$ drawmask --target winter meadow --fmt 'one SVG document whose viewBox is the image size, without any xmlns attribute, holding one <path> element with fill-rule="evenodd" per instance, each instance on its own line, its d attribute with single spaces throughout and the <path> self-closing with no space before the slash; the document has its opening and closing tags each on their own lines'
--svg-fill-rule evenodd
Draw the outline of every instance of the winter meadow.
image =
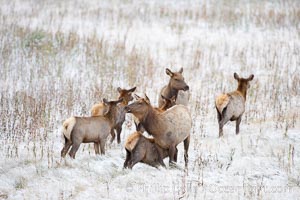
<svg viewBox="0 0 300 200">
<path fill-rule="evenodd" d="M 259 1 L 229 0 L 185 1 L 135 0 L 73 1 L 1 0 L 0 7 L 0 179 L 0 199 L 283 199 L 300 199 L 300 0 Z M 114 100 L 118 98 L 117 87 L 129 89 L 136 86 L 136 94 L 143 96 L 146 92 L 153 106 L 157 106 L 160 89 L 169 82 L 169 77 L 165 71 L 167 67 L 177 72 L 181 67 L 191 94 L 188 105 L 192 119 L 192 125 L 188 167 L 185 169 L 183 143 L 179 144 L 177 167 L 169 167 L 168 158 L 164 159 L 165 167 L 156 168 L 140 163 L 136 164 L 132 169 L 123 169 L 126 153 L 124 146 L 126 139 L 135 129 L 132 114 L 127 114 L 121 135 L 121 144 L 106 142 L 106 155 L 95 155 L 93 143 L 81 145 L 74 160 L 67 155 L 65 160 L 61 160 L 61 151 L 63 147 L 62 126 L 64 120 L 72 116 L 90 116 L 92 106 L 103 99 Z M 238 85 L 233 76 L 234 71 L 243 77 L 255 74 L 248 90 L 245 111 L 241 122 L 239 135 L 235 135 L 235 121 L 225 124 L 223 137 L 219 138 L 217 114 L 215 107 L 215 98 L 221 93 L 234 91 Z"/>
</svg>

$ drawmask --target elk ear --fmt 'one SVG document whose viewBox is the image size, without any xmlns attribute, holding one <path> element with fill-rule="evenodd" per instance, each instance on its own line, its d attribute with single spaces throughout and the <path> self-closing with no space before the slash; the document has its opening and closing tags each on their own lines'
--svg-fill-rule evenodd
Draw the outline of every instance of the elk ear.
<svg viewBox="0 0 300 200">
<path fill-rule="evenodd" d="M 254 75 L 252 73 L 247 80 L 250 81 L 252 81 L 254 77 Z"/>
<path fill-rule="evenodd" d="M 117 90 L 120 94 L 122 90 L 120 87 L 119 88 L 118 86 Z"/>
<path fill-rule="evenodd" d="M 237 73 L 235 71 L 234 73 L 234 77 L 237 81 L 238 80 L 240 79 Z"/>
<path fill-rule="evenodd" d="M 109 103 L 106 98 L 103 98 L 103 103 L 108 104 Z"/>
<path fill-rule="evenodd" d="M 136 94 L 134 94 L 134 96 L 136 100 L 141 99 L 141 97 Z"/>
<path fill-rule="evenodd" d="M 170 76 L 171 77 L 173 77 L 174 74 L 170 69 L 166 68 L 166 74 Z"/>
<path fill-rule="evenodd" d="M 150 101 L 147 95 L 145 94 L 144 93 L 145 97 L 145 100 L 147 104 L 151 105 L 150 102 Z"/>
<path fill-rule="evenodd" d="M 134 87 L 130 89 L 129 88 L 128 92 L 134 92 L 136 89 L 136 87 Z"/>
<path fill-rule="evenodd" d="M 116 101 L 115 102 L 116 104 L 117 102 L 117 104 L 122 102 L 123 100 L 123 98 L 121 98 Z"/>
<path fill-rule="evenodd" d="M 178 72 L 182 74 L 183 73 L 183 69 L 182 66 Z"/>
<path fill-rule="evenodd" d="M 171 101 L 174 101 L 175 103 L 176 99 L 176 96 L 175 95 L 171 97 Z"/>
</svg>

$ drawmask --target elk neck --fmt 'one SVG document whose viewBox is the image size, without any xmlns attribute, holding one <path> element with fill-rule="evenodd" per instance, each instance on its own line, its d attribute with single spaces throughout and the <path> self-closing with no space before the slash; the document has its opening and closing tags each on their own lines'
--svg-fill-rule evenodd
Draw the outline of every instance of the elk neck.
<svg viewBox="0 0 300 200">
<path fill-rule="evenodd" d="M 116 119 L 117 106 L 115 105 L 111 105 L 110 108 L 109 112 L 103 117 L 107 117 L 105 118 L 109 119 L 110 123 L 113 124 L 115 123 Z"/>
<path fill-rule="evenodd" d="M 141 119 L 141 123 L 147 132 L 151 135 L 155 136 L 159 135 L 162 131 L 161 131 L 163 127 L 160 125 L 162 125 L 162 121 L 159 117 L 158 111 L 151 107 L 148 111 L 144 116 L 142 120 Z"/>
<path fill-rule="evenodd" d="M 244 84 L 239 82 L 238 85 L 237 91 L 241 93 L 245 100 L 246 100 L 247 90 L 247 86 Z"/>
<path fill-rule="evenodd" d="M 121 106 L 122 104 L 122 108 L 123 107 L 127 106 L 129 102 L 127 100 L 126 101 L 124 97 L 123 100 L 120 104 Z"/>
<path fill-rule="evenodd" d="M 166 88 L 166 98 L 171 98 L 175 96 L 175 99 L 177 99 L 178 94 L 178 90 L 174 88 L 171 87 L 171 83 L 170 82 L 172 81 L 170 81 Z"/>
</svg>

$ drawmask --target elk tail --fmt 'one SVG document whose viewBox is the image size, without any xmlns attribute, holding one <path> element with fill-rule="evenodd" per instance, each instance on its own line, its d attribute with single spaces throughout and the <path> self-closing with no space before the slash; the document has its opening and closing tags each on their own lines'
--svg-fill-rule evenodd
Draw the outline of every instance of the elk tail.
<svg viewBox="0 0 300 200">
<path fill-rule="evenodd" d="M 135 147 L 137 144 L 141 136 L 141 133 L 137 131 L 138 132 L 135 132 L 128 136 L 128 137 L 125 144 L 125 149 L 131 152 Z"/>
<path fill-rule="evenodd" d="M 68 119 L 64 121 L 63 126 L 63 134 L 69 141 L 71 137 L 71 133 L 75 124 L 76 124 L 76 119 L 75 117 L 72 117 L 68 118 Z"/>
<path fill-rule="evenodd" d="M 103 107 L 103 103 L 100 102 L 100 103 L 94 105 L 91 110 L 91 116 L 99 116 L 104 115 L 100 112 L 102 112 L 104 105 Z"/>
<path fill-rule="evenodd" d="M 219 113 L 222 114 L 223 111 L 227 106 L 229 102 L 229 98 L 230 99 L 228 95 L 227 94 L 223 94 L 219 96 L 218 96 L 215 102 L 215 105 Z"/>
</svg>

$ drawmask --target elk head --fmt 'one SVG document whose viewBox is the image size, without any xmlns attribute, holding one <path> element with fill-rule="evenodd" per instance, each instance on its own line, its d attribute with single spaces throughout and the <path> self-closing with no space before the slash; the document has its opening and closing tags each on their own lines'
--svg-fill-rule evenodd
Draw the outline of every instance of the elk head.
<svg viewBox="0 0 300 200">
<path fill-rule="evenodd" d="M 183 70 L 183 68 L 182 68 L 177 72 L 172 72 L 170 69 L 166 68 L 166 74 L 170 76 L 170 79 L 169 84 L 171 88 L 177 90 L 181 90 L 185 91 L 189 90 L 189 87 L 184 80 L 184 78 L 182 74 Z"/>
<path fill-rule="evenodd" d="M 142 98 L 137 95 L 135 95 L 136 101 L 126 106 L 125 105 L 125 110 L 127 113 L 131 113 L 135 115 L 139 120 L 143 119 L 143 115 L 144 116 L 148 113 L 149 109 L 151 109 L 152 106 L 151 106 L 149 98 L 145 95 L 145 98 Z"/>
<path fill-rule="evenodd" d="M 246 100 L 246 96 L 247 90 L 250 86 L 250 83 L 249 82 L 253 80 L 254 76 L 252 73 L 248 78 L 244 78 L 238 77 L 240 76 L 236 73 L 234 73 L 234 77 L 238 82 L 238 86 L 237 90 L 241 92 Z"/>
<path fill-rule="evenodd" d="M 117 90 L 119 93 L 119 97 L 118 97 L 119 99 L 123 98 L 123 103 L 126 105 L 128 105 L 128 101 L 129 102 L 133 100 L 132 93 L 135 91 L 136 87 L 134 87 L 128 90 L 124 89 L 122 89 L 119 87 L 118 86 Z"/>
</svg>

